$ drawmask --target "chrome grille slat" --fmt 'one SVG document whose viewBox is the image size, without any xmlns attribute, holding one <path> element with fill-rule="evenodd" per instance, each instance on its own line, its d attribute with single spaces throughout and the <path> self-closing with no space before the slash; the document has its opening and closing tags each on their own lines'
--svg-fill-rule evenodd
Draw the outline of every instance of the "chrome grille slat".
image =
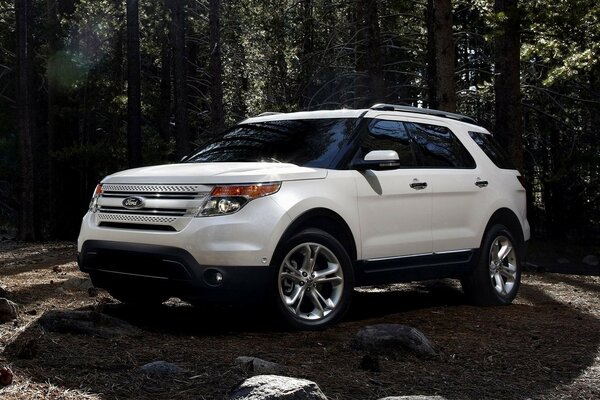
<svg viewBox="0 0 600 400">
<path fill-rule="evenodd" d="M 123 208 L 104 207 L 100 207 L 99 212 L 110 213 L 129 214 L 133 215 L 137 214 L 150 215 L 162 215 L 183 216 L 187 213 L 186 209 L 173 210 L 167 209 L 147 209 L 131 210 Z"/>
<path fill-rule="evenodd" d="M 124 222 L 138 223 L 157 224 L 171 224 L 177 221 L 176 217 L 153 216 L 145 215 L 139 215 L 106 213 L 99 214 L 99 221 Z"/>
<path fill-rule="evenodd" d="M 102 187 L 103 192 L 111 192 L 134 193 L 138 194 L 141 192 L 152 193 L 154 194 L 163 192 L 166 193 L 180 193 L 197 194 L 205 188 L 201 185 L 183 185 L 179 184 L 171 185 L 145 184 L 103 184 Z"/>
</svg>

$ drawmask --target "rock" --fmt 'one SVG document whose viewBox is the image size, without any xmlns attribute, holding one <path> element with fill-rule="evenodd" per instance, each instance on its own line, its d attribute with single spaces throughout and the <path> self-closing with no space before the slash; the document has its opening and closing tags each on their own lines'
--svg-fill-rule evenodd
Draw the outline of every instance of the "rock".
<svg viewBox="0 0 600 400">
<path fill-rule="evenodd" d="M 586 255 L 582 260 L 583 263 L 592 266 L 597 266 L 600 264 L 600 260 L 597 256 L 593 255 Z"/>
<path fill-rule="evenodd" d="M 564 257 L 560 257 L 562 258 L 558 258 L 557 261 L 558 264 L 566 264 L 570 263 L 570 260 Z"/>
<path fill-rule="evenodd" d="M 12 383 L 13 379 L 13 373 L 9 367 L 0 367 L 0 385 L 5 386 L 9 385 Z"/>
<path fill-rule="evenodd" d="M 281 376 L 277 375 L 258 375 L 242 381 L 229 395 L 229 400 L 314 400 L 326 400 L 327 398 L 320 389 L 316 383 L 307 380 Z"/>
<path fill-rule="evenodd" d="M 166 375 L 179 374 L 183 372 L 181 368 L 175 364 L 164 361 L 156 361 L 149 363 L 142 366 L 139 368 L 145 373 L 155 375 Z"/>
<path fill-rule="evenodd" d="M 127 336 L 140 334 L 139 330 L 128 323 L 122 320 L 100 313 L 92 311 L 51 310 L 46 312 L 39 318 L 38 322 L 43 329 L 53 332 L 80 334 L 88 335 L 105 338 L 110 338 L 120 336 Z"/>
<path fill-rule="evenodd" d="M 378 400 L 446 400 L 444 397 L 440 396 L 415 395 L 410 395 L 408 396 L 394 396 L 386 397 Z"/>
<path fill-rule="evenodd" d="M 87 290 L 89 297 L 97 297 L 99 292 L 98 293 L 98 289 L 95 287 L 91 287 L 87 289 Z"/>
<path fill-rule="evenodd" d="M 39 347 L 37 339 L 33 338 L 25 341 L 22 344 L 16 352 L 16 356 L 20 359 L 26 359 L 30 360 L 36 357 L 39 351 Z"/>
<path fill-rule="evenodd" d="M 58 273 L 62 272 L 62 268 L 58 265 L 57 265 L 52 268 L 52 270 L 53 272 Z"/>
<path fill-rule="evenodd" d="M 235 363 L 236 365 L 240 366 L 249 373 L 253 373 L 261 375 L 268 374 L 278 374 L 284 371 L 285 367 L 279 364 L 254 357 L 241 356 L 236 358 Z"/>
<path fill-rule="evenodd" d="M 415 328 L 398 324 L 379 324 L 363 327 L 357 334 L 352 345 L 356 348 L 369 351 L 375 353 L 383 353 L 396 350 L 408 350 L 422 357 L 431 357 L 437 354 L 433 347 L 425 335 Z"/>
<path fill-rule="evenodd" d="M 18 318 L 18 305 L 15 303 L 5 298 L 0 298 L 0 324 L 3 323 L 14 320 Z"/>
<path fill-rule="evenodd" d="M 90 279 L 88 278 L 83 278 L 75 277 L 69 279 L 62 283 L 62 287 L 67 290 L 82 291 L 88 291 L 89 289 L 94 287 Z"/>
</svg>

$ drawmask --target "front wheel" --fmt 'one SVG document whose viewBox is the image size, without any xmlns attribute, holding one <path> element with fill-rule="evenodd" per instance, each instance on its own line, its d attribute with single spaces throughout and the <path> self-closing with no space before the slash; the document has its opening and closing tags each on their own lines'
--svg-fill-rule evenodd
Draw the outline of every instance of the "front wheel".
<svg viewBox="0 0 600 400">
<path fill-rule="evenodd" d="M 348 309 L 353 289 L 353 275 L 350 257 L 342 244 L 327 232 L 317 229 L 307 229 L 292 237 L 284 246 L 281 257 L 277 260 L 278 271 L 277 280 L 277 307 L 286 323 L 295 329 L 319 329 L 338 321 Z"/>
<path fill-rule="evenodd" d="M 517 294 L 520 285 L 521 271 L 521 255 L 518 245 L 511 232 L 505 226 L 498 224 L 491 227 L 487 232 L 482 243 L 479 261 L 471 275 L 462 279 L 463 291 L 478 305 L 503 305 L 511 303 Z"/>
</svg>

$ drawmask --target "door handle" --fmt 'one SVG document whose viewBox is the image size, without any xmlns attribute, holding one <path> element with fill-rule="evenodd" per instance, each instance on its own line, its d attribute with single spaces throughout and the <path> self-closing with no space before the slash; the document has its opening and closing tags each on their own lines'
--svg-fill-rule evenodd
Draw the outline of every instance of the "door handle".
<svg viewBox="0 0 600 400">
<path fill-rule="evenodd" d="M 477 178 L 475 185 L 479 187 L 479 188 L 483 188 L 488 186 L 488 184 L 489 184 L 487 180 L 481 180 L 481 178 Z"/>
<path fill-rule="evenodd" d="M 413 189 L 418 190 L 422 190 L 426 188 L 427 187 L 427 183 L 425 182 L 418 182 L 416 179 L 411 183 L 408 185 Z"/>
</svg>

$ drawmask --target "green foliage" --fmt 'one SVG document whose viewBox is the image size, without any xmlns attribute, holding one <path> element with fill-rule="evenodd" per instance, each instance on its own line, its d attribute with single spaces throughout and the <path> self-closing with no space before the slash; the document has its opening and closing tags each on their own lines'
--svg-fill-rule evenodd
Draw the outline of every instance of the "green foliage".
<svg viewBox="0 0 600 400">
<path fill-rule="evenodd" d="M 600 152 L 598 134 L 600 113 L 600 4 L 595 0 L 532 0 L 519 2 L 522 23 L 521 74 L 527 163 L 526 172 L 532 185 L 532 224 L 537 234 L 551 232 L 576 238 L 596 234 L 600 221 Z M 37 104 L 38 109 L 36 166 L 42 182 L 52 159 L 75 174 L 83 208 L 95 183 L 105 175 L 126 167 L 126 121 L 127 109 L 125 3 L 119 0 L 60 0 L 57 26 L 49 24 L 46 0 L 34 0 Z M 221 3 L 221 49 L 226 122 L 230 124 L 260 112 L 349 107 L 363 103 L 355 83 L 362 73 L 356 68 L 363 38 L 360 26 L 361 10 L 357 10 L 357 1 L 321 0 L 226 0 Z M 475 116 L 486 128 L 494 127 L 494 88 L 493 41 L 508 16 L 494 11 L 494 0 L 453 0 L 456 55 L 456 85 L 459 112 Z M 425 16 L 427 1 L 377 0 L 380 57 L 383 68 L 384 101 L 415 105 L 426 100 L 427 26 Z M 159 135 L 159 118 L 162 112 L 161 93 L 162 51 L 171 21 L 163 0 L 140 2 L 143 151 L 145 164 L 173 161 L 174 143 L 173 131 L 167 139 Z M 193 140 L 197 144 L 212 139 L 209 56 L 208 0 L 186 1 L 186 22 L 188 117 Z M 17 185 L 17 152 L 15 108 L 15 33 L 13 1 L 0 0 L 0 179 Z M 55 88 L 59 96 L 55 110 L 59 117 L 58 150 L 47 153 L 48 84 Z M 170 109 L 172 130 L 174 109 Z"/>
</svg>

